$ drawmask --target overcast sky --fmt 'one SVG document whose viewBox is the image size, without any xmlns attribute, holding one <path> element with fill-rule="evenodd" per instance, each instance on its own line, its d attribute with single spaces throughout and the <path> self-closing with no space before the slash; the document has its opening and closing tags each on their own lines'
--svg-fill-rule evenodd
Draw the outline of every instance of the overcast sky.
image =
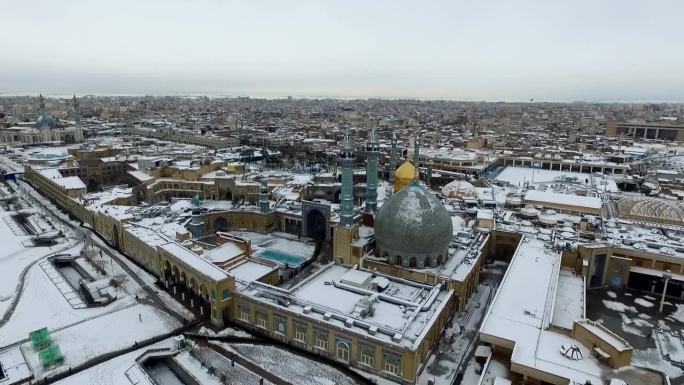
<svg viewBox="0 0 684 385">
<path fill-rule="evenodd" d="M 267 0 L 124 0 L 108 1 L 0 0 L 0 92 L 15 92 L 129 94 L 214 94 L 282 97 L 287 95 L 317 97 L 400 97 L 472 100 L 521 100 L 684 101 L 684 1 L 680 0 L 537 0 L 453 0 L 449 1 L 353 0 Z"/>
</svg>

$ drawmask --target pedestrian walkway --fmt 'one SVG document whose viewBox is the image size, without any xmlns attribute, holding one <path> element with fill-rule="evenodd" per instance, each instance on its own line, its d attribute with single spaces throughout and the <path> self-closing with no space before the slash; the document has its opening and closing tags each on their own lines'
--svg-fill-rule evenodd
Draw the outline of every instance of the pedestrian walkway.
<svg viewBox="0 0 684 385">
<path fill-rule="evenodd" d="M 76 293 L 69 283 L 65 281 L 61 274 L 57 271 L 49 260 L 46 260 L 39 263 L 39 265 L 71 306 L 75 309 L 82 309 L 88 307 L 83 301 L 77 292 Z"/>
<path fill-rule="evenodd" d="M 17 236 L 24 236 L 28 235 L 22 226 L 21 226 L 16 222 L 12 216 L 6 216 L 2 218 L 4 219 L 3 220 L 7 225 L 16 237 Z"/>
</svg>

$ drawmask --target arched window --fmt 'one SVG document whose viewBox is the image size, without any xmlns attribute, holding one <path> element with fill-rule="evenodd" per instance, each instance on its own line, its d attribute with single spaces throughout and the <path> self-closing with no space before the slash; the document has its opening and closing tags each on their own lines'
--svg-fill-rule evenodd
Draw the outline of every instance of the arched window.
<svg viewBox="0 0 684 385">
<path fill-rule="evenodd" d="M 349 361 L 350 355 L 350 347 L 348 343 L 344 341 L 338 341 L 335 348 L 336 356 L 337 359 L 346 363 L 350 362 Z"/>
<path fill-rule="evenodd" d="M 423 267 L 432 267 L 431 260 L 431 258 L 430 257 L 426 257 L 425 260 L 425 266 Z"/>
<path fill-rule="evenodd" d="M 409 267 L 415 268 L 416 266 L 417 268 L 417 259 L 415 257 L 411 257 L 409 261 Z"/>
<path fill-rule="evenodd" d="M 396 264 L 398 265 L 402 265 L 402 257 L 399 255 L 397 255 L 396 258 Z"/>
</svg>

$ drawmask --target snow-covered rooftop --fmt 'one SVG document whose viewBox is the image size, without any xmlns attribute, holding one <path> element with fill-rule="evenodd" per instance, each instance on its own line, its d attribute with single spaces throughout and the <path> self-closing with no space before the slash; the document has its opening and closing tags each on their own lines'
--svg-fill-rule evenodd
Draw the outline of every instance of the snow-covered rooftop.
<svg viewBox="0 0 684 385">
<path fill-rule="evenodd" d="M 600 198 L 588 196 L 581 196 L 569 194 L 563 194 L 547 191 L 530 190 L 526 193 L 525 198 L 528 201 L 541 202 L 553 204 L 596 209 L 600 210 L 602 206 L 602 202 Z"/>
<path fill-rule="evenodd" d="M 169 242 L 169 243 L 159 246 L 164 250 L 175 257 L 187 266 L 205 276 L 215 281 L 220 281 L 229 277 L 228 273 L 207 260 L 189 250 L 175 242 Z"/>
<path fill-rule="evenodd" d="M 269 302 L 271 306 L 283 307 L 283 311 L 291 311 L 302 317 L 308 317 L 320 322 L 327 322 L 365 336 L 365 338 L 374 338 L 386 343 L 397 344 L 410 349 L 416 349 L 434 321 L 454 293 L 450 290 L 446 290 L 440 285 L 425 285 L 389 276 L 383 276 L 390 282 L 385 290 L 379 291 L 373 287 L 372 282 L 364 279 L 369 273 L 359 271 L 348 275 L 352 269 L 338 265 L 330 264 L 292 289 L 286 290 L 255 282 L 240 290 L 241 295 L 249 296 L 252 300 Z M 362 311 L 368 302 L 374 311 L 368 313 Z"/>
<path fill-rule="evenodd" d="M 238 280 L 246 282 L 249 282 L 257 280 L 272 272 L 276 267 L 269 266 L 264 264 L 251 261 L 246 261 L 230 269 L 229 272 L 232 275 Z"/>
<path fill-rule="evenodd" d="M 567 335 L 547 329 L 551 321 L 560 271 L 561 258 L 559 253 L 548 248 L 543 241 L 524 236 L 512 259 L 494 300 L 482 324 L 480 331 L 480 340 L 500 343 L 501 340 L 510 341 L 513 349 L 510 363 L 550 373 L 580 383 L 601 383 L 601 377 L 604 367 L 592 357 L 591 352 L 580 343 Z M 571 362 L 560 353 L 561 345 L 576 344 L 583 353 L 583 359 Z M 572 295 L 572 290 L 567 290 L 565 294 Z"/>
</svg>

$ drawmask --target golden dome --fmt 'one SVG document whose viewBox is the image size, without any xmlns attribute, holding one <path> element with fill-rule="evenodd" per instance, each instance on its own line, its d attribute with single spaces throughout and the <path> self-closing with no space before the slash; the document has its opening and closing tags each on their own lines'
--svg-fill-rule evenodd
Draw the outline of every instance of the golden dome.
<svg viewBox="0 0 684 385">
<path fill-rule="evenodd" d="M 405 161 L 395 172 L 395 190 L 396 192 L 400 191 L 404 188 L 410 184 L 419 180 L 419 176 L 418 171 L 411 162 Z"/>
<path fill-rule="evenodd" d="M 405 161 L 395 172 L 395 177 L 403 179 L 413 179 L 419 177 L 416 169 L 411 162 Z"/>
</svg>

